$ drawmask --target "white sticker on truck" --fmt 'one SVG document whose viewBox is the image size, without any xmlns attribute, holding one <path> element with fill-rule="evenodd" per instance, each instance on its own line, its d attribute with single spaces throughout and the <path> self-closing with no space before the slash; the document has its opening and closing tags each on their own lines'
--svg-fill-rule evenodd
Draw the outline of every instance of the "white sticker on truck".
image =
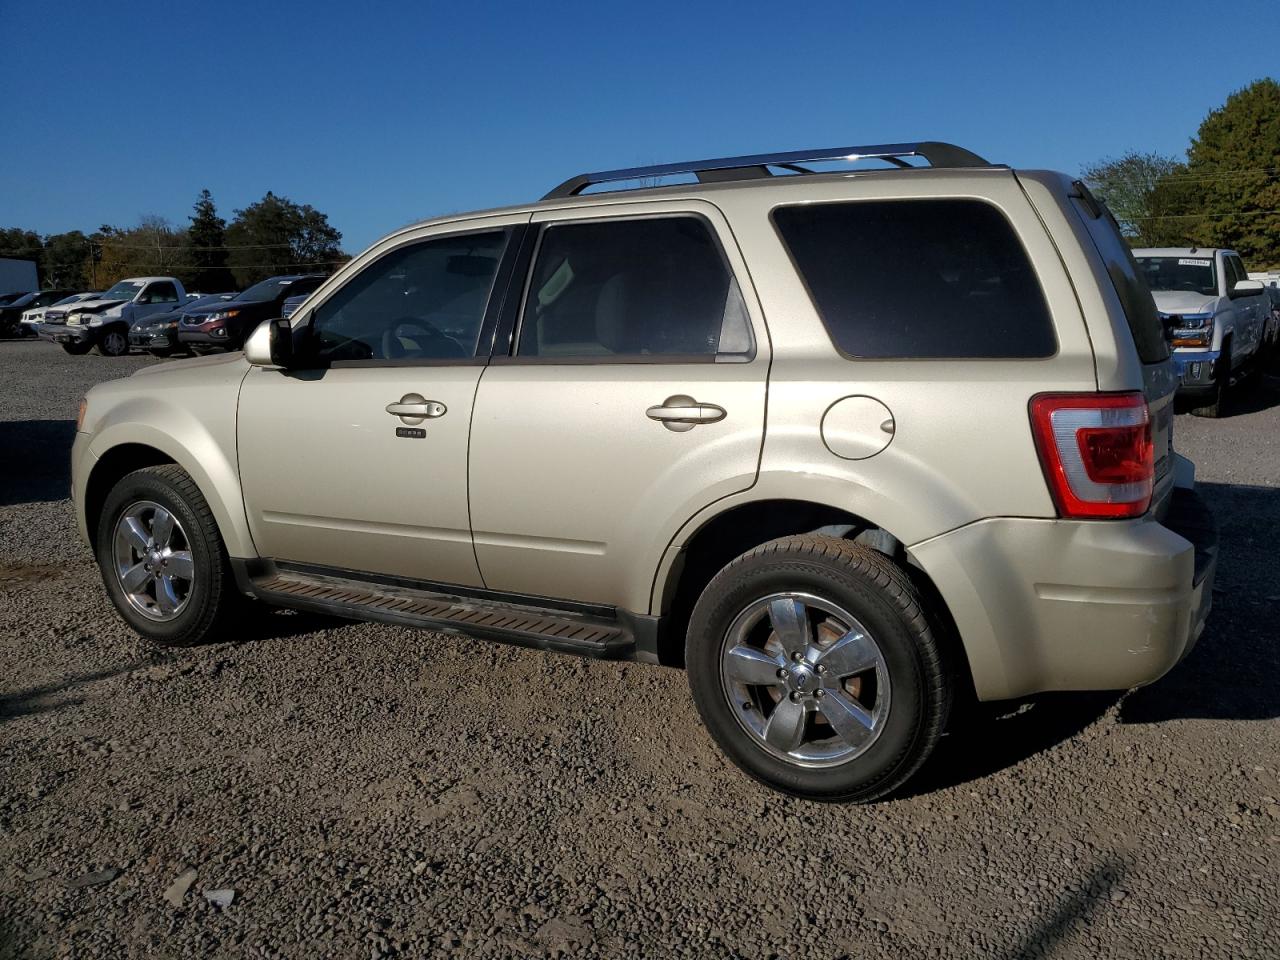
<svg viewBox="0 0 1280 960">
<path fill-rule="evenodd" d="M 1179 265 L 1206 267 L 1212 267 L 1212 260 L 1205 259 L 1181 258 L 1177 261 Z"/>
</svg>

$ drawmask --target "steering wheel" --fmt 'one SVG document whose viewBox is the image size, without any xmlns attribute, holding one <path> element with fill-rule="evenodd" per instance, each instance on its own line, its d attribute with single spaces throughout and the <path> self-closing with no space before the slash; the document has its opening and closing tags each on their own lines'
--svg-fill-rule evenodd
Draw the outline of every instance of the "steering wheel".
<svg viewBox="0 0 1280 960">
<path fill-rule="evenodd" d="M 459 343 L 428 322 L 419 318 L 406 316 L 397 319 L 388 325 L 382 336 L 382 355 L 384 359 L 399 359 L 410 355 L 401 340 L 402 333 L 409 338 L 421 341 L 419 350 L 412 355 L 436 358 L 461 358 L 466 356 L 466 352 Z M 421 335 L 415 338 L 409 331 L 415 331 Z"/>
</svg>

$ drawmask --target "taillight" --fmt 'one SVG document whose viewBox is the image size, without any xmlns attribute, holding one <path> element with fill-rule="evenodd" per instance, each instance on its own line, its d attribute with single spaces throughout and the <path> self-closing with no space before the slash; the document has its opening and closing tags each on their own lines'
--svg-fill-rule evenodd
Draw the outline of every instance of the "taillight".
<svg viewBox="0 0 1280 960">
<path fill-rule="evenodd" d="M 1150 503 L 1154 484 L 1154 450 L 1151 421 L 1146 401 L 1142 393 L 1086 394 L 1041 394 L 1032 399 L 1030 409 L 1032 428 L 1046 479 L 1060 516 L 1080 519 L 1134 517 L 1144 515 Z"/>
</svg>

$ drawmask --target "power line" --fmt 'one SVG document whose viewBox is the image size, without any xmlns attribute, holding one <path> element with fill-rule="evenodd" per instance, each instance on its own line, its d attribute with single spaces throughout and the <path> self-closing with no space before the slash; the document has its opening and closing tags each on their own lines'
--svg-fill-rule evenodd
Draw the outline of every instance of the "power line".
<svg viewBox="0 0 1280 960">
<path fill-rule="evenodd" d="M 1201 219 L 1223 219 L 1233 217 L 1273 216 L 1280 215 L 1280 211 L 1261 210 L 1221 213 L 1198 213 L 1174 215 L 1157 215 L 1141 217 L 1117 217 L 1118 220 L 1129 222 L 1156 220 Z"/>
</svg>

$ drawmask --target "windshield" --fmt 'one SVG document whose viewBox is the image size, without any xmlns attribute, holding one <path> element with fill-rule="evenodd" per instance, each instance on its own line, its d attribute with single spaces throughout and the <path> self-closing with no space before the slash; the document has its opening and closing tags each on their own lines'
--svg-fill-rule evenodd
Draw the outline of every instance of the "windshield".
<svg viewBox="0 0 1280 960">
<path fill-rule="evenodd" d="M 1136 257 L 1149 287 L 1154 291 L 1179 291 L 1199 293 L 1205 296 L 1214 296 L 1218 293 L 1214 257 L 1180 257 L 1170 256 L 1152 257 Z"/>
<path fill-rule="evenodd" d="M 14 307 L 25 307 L 35 300 L 37 295 L 34 293 L 28 293 L 10 302 L 8 305 Z"/>
<path fill-rule="evenodd" d="M 114 299 L 132 299 L 143 286 L 142 282 L 136 281 L 121 281 L 113 286 L 102 295 L 101 299 L 107 300 Z"/>
<path fill-rule="evenodd" d="M 235 299 L 241 301 L 263 301 L 275 299 L 293 283 L 292 278 L 273 278 L 254 285 L 239 294 Z"/>
</svg>

